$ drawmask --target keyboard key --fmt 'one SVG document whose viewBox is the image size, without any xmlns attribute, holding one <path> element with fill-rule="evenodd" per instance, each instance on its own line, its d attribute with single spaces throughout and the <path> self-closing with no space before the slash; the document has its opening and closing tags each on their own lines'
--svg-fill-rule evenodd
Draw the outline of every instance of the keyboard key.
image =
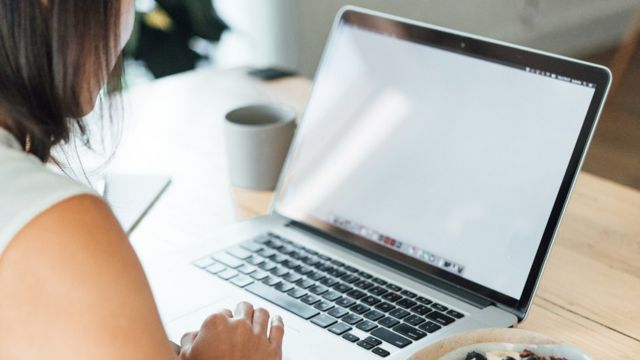
<svg viewBox="0 0 640 360">
<path fill-rule="evenodd" d="M 267 273 L 263 271 L 259 270 L 254 272 L 250 275 L 250 276 L 255 279 L 260 281 L 268 277 L 268 273 Z"/>
<path fill-rule="evenodd" d="M 265 247 L 261 244 L 253 241 L 247 241 L 239 245 L 241 246 L 241 247 L 251 252 L 257 252 L 264 248 Z"/>
<path fill-rule="evenodd" d="M 347 333 L 343 335 L 342 338 L 348 341 L 353 343 L 354 342 L 359 341 L 359 337 L 356 336 L 350 333 Z"/>
<path fill-rule="evenodd" d="M 393 292 L 389 292 L 382 296 L 382 299 L 387 301 L 393 303 L 401 299 L 403 297 Z"/>
<path fill-rule="evenodd" d="M 370 280 L 376 284 L 383 286 L 387 284 L 387 281 L 384 280 L 376 277 L 375 277 Z"/>
<path fill-rule="evenodd" d="M 302 289 L 298 288 L 293 288 L 287 292 L 287 296 L 288 295 L 296 299 L 298 299 L 306 295 L 306 291 Z"/>
<path fill-rule="evenodd" d="M 316 269 L 321 270 L 319 271 L 327 272 L 333 270 L 334 268 L 327 263 L 321 263 L 317 265 L 316 264 Z"/>
<path fill-rule="evenodd" d="M 223 271 L 218 273 L 217 275 L 221 278 L 225 280 L 229 280 L 234 277 L 238 275 L 238 272 L 235 270 L 231 269 L 227 269 Z"/>
<path fill-rule="evenodd" d="M 334 269 L 326 273 L 334 277 L 339 278 L 345 275 L 347 273 L 343 270 L 338 269 Z"/>
<path fill-rule="evenodd" d="M 411 308 L 411 312 L 415 313 L 419 315 L 425 315 L 433 310 L 424 305 L 420 304 Z"/>
<path fill-rule="evenodd" d="M 348 296 L 355 299 L 359 299 L 365 296 L 367 294 L 362 291 L 355 289 L 348 292 L 347 295 Z"/>
<path fill-rule="evenodd" d="M 321 295 L 328 291 L 329 290 L 325 287 L 321 285 L 315 285 L 311 287 L 307 290 L 310 292 L 317 295 Z"/>
<path fill-rule="evenodd" d="M 252 253 L 251 252 L 246 250 L 241 247 L 233 247 L 235 248 L 228 249 L 226 252 L 231 255 L 241 260 L 245 260 L 251 257 Z"/>
<path fill-rule="evenodd" d="M 277 253 L 273 250 L 265 248 L 259 251 L 258 254 L 259 255 L 265 258 L 270 258 L 276 254 Z"/>
<path fill-rule="evenodd" d="M 389 313 L 389 315 L 398 319 L 401 319 L 409 315 L 410 313 L 404 309 L 398 308 Z"/>
<path fill-rule="evenodd" d="M 332 288 L 339 292 L 344 293 L 345 293 L 352 290 L 353 288 L 344 283 L 341 283 L 337 284 Z"/>
<path fill-rule="evenodd" d="M 318 281 L 325 277 L 325 275 L 320 272 L 311 272 L 306 275 L 308 278 L 314 281 Z"/>
<path fill-rule="evenodd" d="M 337 260 L 331 260 L 330 262 L 334 265 L 341 267 L 345 265 L 344 263 Z"/>
<path fill-rule="evenodd" d="M 362 318 L 354 314 L 348 314 L 342 318 L 342 321 L 350 325 L 354 325 L 362 321 Z"/>
<path fill-rule="evenodd" d="M 356 327 L 361 330 L 367 332 L 368 332 L 378 327 L 378 325 L 377 325 L 371 321 L 367 320 L 360 322 Z"/>
<path fill-rule="evenodd" d="M 391 354 L 390 353 L 390 352 L 382 348 L 378 347 L 377 347 L 372 350 L 372 352 L 375 354 L 381 357 L 386 357 Z"/>
<path fill-rule="evenodd" d="M 277 284 L 274 288 L 279 291 L 283 292 L 287 292 L 294 288 L 294 285 L 291 284 L 286 282 L 282 282 L 278 284 Z"/>
<path fill-rule="evenodd" d="M 415 328 L 407 324 L 402 323 L 394 327 L 393 330 L 402 335 L 412 340 L 416 341 L 421 339 L 428 335 L 427 334 L 427 333 L 418 329 Z"/>
<path fill-rule="evenodd" d="M 349 331 L 353 328 L 343 323 L 336 323 L 328 329 L 331 332 L 337 335 L 341 335 L 348 331 Z"/>
<path fill-rule="evenodd" d="M 307 275 L 311 273 L 312 271 L 312 269 L 306 266 L 304 266 L 300 265 L 302 266 L 298 266 L 295 270 L 297 273 L 303 275 Z"/>
<path fill-rule="evenodd" d="M 358 276 L 352 275 L 345 275 L 340 279 L 346 283 L 351 284 L 361 280 Z"/>
<path fill-rule="evenodd" d="M 340 318 L 344 316 L 349 313 L 349 311 L 341 307 L 336 307 L 332 309 L 326 314 L 328 314 L 336 318 Z"/>
<path fill-rule="evenodd" d="M 386 288 L 395 292 L 398 292 L 402 290 L 402 288 L 396 285 L 392 284 L 388 284 L 387 283 Z"/>
<path fill-rule="evenodd" d="M 334 278 L 328 277 L 326 277 L 319 281 L 319 283 L 329 287 L 331 287 L 338 283 L 338 282 L 339 281 Z"/>
<path fill-rule="evenodd" d="M 310 305 L 312 305 L 320 301 L 321 300 L 317 297 L 309 294 L 304 296 L 300 299 L 303 303 Z"/>
<path fill-rule="evenodd" d="M 212 256 L 215 260 L 224 264 L 231 268 L 237 268 L 243 265 L 242 261 L 232 256 L 225 252 L 219 252 L 221 253 L 217 253 Z"/>
<path fill-rule="evenodd" d="M 246 290 L 275 304 L 305 319 L 309 319 L 319 313 L 319 311 L 273 289 L 263 284 L 255 282 L 245 287 Z"/>
<path fill-rule="evenodd" d="M 349 272 L 354 273 L 358 271 L 356 268 L 348 265 L 345 265 L 343 268 Z"/>
<path fill-rule="evenodd" d="M 325 311 L 332 309 L 334 306 L 331 302 L 323 301 L 318 303 L 313 307 L 319 310 L 324 312 Z"/>
<path fill-rule="evenodd" d="M 377 346 L 382 344 L 382 341 L 372 336 L 369 336 L 362 341 L 364 341 L 368 342 L 374 346 Z"/>
<path fill-rule="evenodd" d="M 293 260 L 289 259 L 287 259 L 281 263 L 281 266 L 283 266 L 289 269 L 294 269 L 298 267 L 299 265 L 299 263 Z"/>
<path fill-rule="evenodd" d="M 358 342 L 357 341 L 357 345 L 367 350 L 373 349 L 374 345 L 370 343 L 363 340 L 362 340 Z"/>
<path fill-rule="evenodd" d="M 394 318 L 390 317 L 386 317 L 378 321 L 378 324 L 390 328 L 400 323 L 400 321 Z"/>
<path fill-rule="evenodd" d="M 412 299 L 416 297 L 418 295 L 408 290 L 403 290 L 399 293 L 402 295 Z"/>
<path fill-rule="evenodd" d="M 356 304 L 350 308 L 350 311 L 354 313 L 359 315 L 364 313 L 370 310 L 370 308 L 362 304 Z"/>
<path fill-rule="evenodd" d="M 359 271 L 357 274 L 361 277 L 365 279 L 371 279 L 373 276 L 372 275 L 367 273 L 363 271 Z"/>
<path fill-rule="evenodd" d="M 255 255 L 245 261 L 253 265 L 257 266 L 265 262 L 265 260 L 259 256 Z"/>
<path fill-rule="evenodd" d="M 275 263 L 268 261 L 266 261 L 261 264 L 258 265 L 258 267 L 266 271 L 271 271 L 276 268 L 277 268 L 277 265 Z"/>
<path fill-rule="evenodd" d="M 388 312 L 395 309 L 396 307 L 393 305 L 387 302 L 382 302 L 375 306 L 375 308 L 383 312 Z"/>
<path fill-rule="evenodd" d="M 365 318 L 372 321 L 376 321 L 384 317 L 384 314 L 378 311 L 374 310 L 371 310 L 369 311 L 363 315 L 364 317 Z M 353 311 L 353 307 L 351 310 Z"/>
<path fill-rule="evenodd" d="M 365 280 L 362 280 L 352 284 L 356 287 L 363 290 L 366 290 L 374 286 L 374 284 Z"/>
<path fill-rule="evenodd" d="M 302 276 L 298 275 L 299 274 L 291 273 L 291 272 L 289 273 L 282 278 L 288 282 L 295 283 L 302 279 Z"/>
<path fill-rule="evenodd" d="M 310 287 L 315 284 L 312 280 L 307 279 L 303 279 L 299 281 L 298 281 L 297 285 L 302 288 L 305 289 L 309 288 Z"/>
<path fill-rule="evenodd" d="M 448 316 L 439 312 L 440 311 L 433 311 L 425 316 L 427 317 L 427 318 L 434 321 L 435 323 L 446 326 L 454 322 L 456 320 L 455 319 Z"/>
<path fill-rule="evenodd" d="M 289 270 L 284 267 L 280 266 L 277 267 L 270 272 L 276 276 L 281 277 L 282 277 L 287 274 L 288 274 Z"/>
<path fill-rule="evenodd" d="M 227 269 L 228 268 L 224 265 L 220 263 L 215 263 L 215 264 L 208 266 L 205 270 L 210 273 L 215 274 L 216 274 Z"/>
<path fill-rule="evenodd" d="M 346 308 L 351 306 L 356 303 L 355 302 L 355 301 L 349 298 L 344 297 L 335 302 L 337 305 Z"/>
<path fill-rule="evenodd" d="M 342 295 L 338 292 L 334 291 L 330 291 L 326 293 L 325 293 L 322 297 L 327 300 L 331 301 L 335 301 L 339 299 Z"/>
<path fill-rule="evenodd" d="M 279 264 L 284 262 L 289 259 L 284 255 L 282 254 L 276 254 L 270 258 L 273 262 L 278 263 L 280 263 Z"/>
<path fill-rule="evenodd" d="M 317 264 L 318 264 L 319 260 L 317 258 L 313 257 L 308 257 L 307 259 L 303 260 L 302 260 L 306 265 L 313 266 Z"/>
<path fill-rule="evenodd" d="M 417 327 L 420 329 L 425 331 L 429 333 L 432 333 L 442 328 L 438 325 L 430 321 L 428 322 L 423 324 Z"/>
<path fill-rule="evenodd" d="M 374 287 L 369 289 L 368 292 L 376 296 L 380 296 L 388 292 L 389 291 L 380 286 L 376 286 Z"/>
<path fill-rule="evenodd" d="M 280 279 L 272 276 L 269 276 L 261 281 L 268 286 L 274 286 L 280 283 L 281 281 Z"/>
<path fill-rule="evenodd" d="M 256 269 L 255 267 L 247 264 L 245 264 L 238 268 L 237 269 L 237 270 L 246 275 L 253 273 Z"/>
<path fill-rule="evenodd" d="M 404 322 L 405 322 L 410 325 L 415 326 L 417 326 L 425 321 L 426 320 L 421 317 L 416 315 L 410 315 L 405 318 L 404 317 Z"/>
<path fill-rule="evenodd" d="M 418 296 L 415 300 L 420 303 L 426 305 L 428 305 L 434 302 L 424 297 L 420 296 Z"/>
<path fill-rule="evenodd" d="M 411 344 L 410 340 L 387 329 L 382 327 L 379 327 L 371 332 L 371 336 L 372 335 L 390 344 L 400 348 L 403 348 Z"/>
<path fill-rule="evenodd" d="M 336 323 L 336 319 L 332 317 L 322 314 L 315 317 L 311 320 L 311 322 L 323 328 L 326 328 Z"/>
<path fill-rule="evenodd" d="M 241 275 L 234 277 L 231 281 L 231 283 L 239 287 L 244 287 L 254 282 L 254 280 L 247 276 L 243 275 Z"/>
<path fill-rule="evenodd" d="M 457 319 L 460 319 L 464 317 L 464 315 L 463 314 L 458 312 L 454 310 L 451 310 L 447 311 L 447 314 Z"/>
<path fill-rule="evenodd" d="M 405 298 L 395 303 L 397 306 L 402 307 L 406 309 L 410 309 L 411 308 L 417 304 L 416 302 L 407 298 Z"/>
<path fill-rule="evenodd" d="M 289 255 L 295 251 L 295 248 L 291 246 L 287 245 L 285 245 L 279 249 L 278 250 L 281 254 L 285 255 Z"/>
<path fill-rule="evenodd" d="M 449 309 L 447 307 L 441 304 L 437 303 L 434 303 L 430 306 L 433 308 L 441 312 L 445 312 Z"/>
<path fill-rule="evenodd" d="M 370 306 L 373 306 L 380 302 L 381 300 L 373 296 L 369 295 L 367 296 L 366 296 L 360 300 L 363 303 Z"/>
<path fill-rule="evenodd" d="M 209 257 L 204 257 L 206 258 L 202 258 L 193 262 L 194 265 L 200 268 L 205 268 L 215 263 L 215 261 Z"/>
<path fill-rule="evenodd" d="M 260 244 L 264 244 L 270 240 L 271 238 L 272 237 L 268 234 L 261 234 L 250 240 Z"/>
</svg>

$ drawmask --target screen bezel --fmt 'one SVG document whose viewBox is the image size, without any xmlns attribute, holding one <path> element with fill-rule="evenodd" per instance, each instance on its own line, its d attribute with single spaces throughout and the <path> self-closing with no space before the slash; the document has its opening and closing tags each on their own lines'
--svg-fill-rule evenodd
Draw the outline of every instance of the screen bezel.
<svg viewBox="0 0 640 360">
<path fill-rule="evenodd" d="M 528 310 L 552 244 L 566 203 L 581 165 L 607 93 L 611 79 L 610 72 L 604 67 L 479 37 L 469 34 L 401 19 L 386 15 L 352 7 L 346 7 L 339 13 L 330 36 L 329 43 L 335 30 L 340 26 L 349 25 L 424 45 L 510 66 L 531 68 L 589 82 L 595 84 L 595 91 L 551 211 L 547 223 L 521 296 L 517 299 L 423 262 L 419 260 L 333 226 L 306 214 L 293 214 L 281 210 L 281 195 L 286 192 L 288 166 L 301 139 L 297 136 L 295 137 L 279 182 L 273 206 L 274 212 L 326 234 L 335 241 L 342 242 L 350 247 L 356 247 L 383 257 L 387 260 L 425 275 L 425 282 L 430 277 L 435 277 L 453 286 L 467 291 L 513 310 L 522 319 Z M 324 62 L 326 51 L 318 68 L 318 73 Z"/>
</svg>

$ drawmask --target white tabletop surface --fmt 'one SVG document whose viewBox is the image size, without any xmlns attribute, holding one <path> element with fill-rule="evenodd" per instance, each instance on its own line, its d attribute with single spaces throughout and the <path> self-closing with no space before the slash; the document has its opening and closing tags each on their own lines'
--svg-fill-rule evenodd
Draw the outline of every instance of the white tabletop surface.
<svg viewBox="0 0 640 360">
<path fill-rule="evenodd" d="M 160 242 L 175 249 L 200 241 L 236 219 L 228 178 L 223 132 L 224 115 L 233 108 L 250 103 L 275 102 L 287 104 L 295 108 L 300 115 L 308 97 L 308 91 L 293 93 L 288 90 L 291 84 L 297 89 L 310 89 L 310 82 L 303 79 L 290 79 L 271 82 L 262 82 L 246 75 L 246 69 L 224 70 L 207 69 L 182 74 L 155 81 L 129 90 L 124 97 L 124 110 L 123 134 L 114 159 L 108 170 L 120 173 L 169 175 L 173 182 L 132 235 L 133 244 L 147 241 Z"/>
</svg>

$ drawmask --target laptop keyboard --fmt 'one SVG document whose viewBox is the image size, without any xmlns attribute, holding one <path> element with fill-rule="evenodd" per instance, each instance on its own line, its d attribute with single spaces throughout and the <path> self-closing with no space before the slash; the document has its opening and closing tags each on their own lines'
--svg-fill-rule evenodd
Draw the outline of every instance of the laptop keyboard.
<svg viewBox="0 0 640 360">
<path fill-rule="evenodd" d="M 275 304 L 360 347 L 382 357 L 390 355 L 388 343 L 400 349 L 464 317 L 463 313 L 423 296 L 307 248 L 273 233 L 267 233 L 229 249 L 195 261 L 194 265 Z M 354 327 L 370 335 L 362 338 L 351 333 Z"/>
</svg>

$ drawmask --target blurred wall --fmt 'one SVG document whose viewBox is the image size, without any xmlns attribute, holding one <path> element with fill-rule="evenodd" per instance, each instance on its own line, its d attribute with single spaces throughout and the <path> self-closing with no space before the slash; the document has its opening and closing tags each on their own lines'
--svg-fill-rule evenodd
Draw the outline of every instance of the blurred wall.
<svg viewBox="0 0 640 360">
<path fill-rule="evenodd" d="M 432 23 L 545 50 L 570 55 L 582 55 L 614 46 L 622 36 L 631 17 L 640 4 L 639 0 L 428 0 L 214 0 L 221 15 L 236 30 L 235 41 L 244 43 L 244 64 L 264 65 L 275 64 L 299 69 L 304 76 L 313 77 L 334 17 L 340 7 L 346 4 L 356 5 Z M 228 61 L 234 51 L 225 52 L 225 47 L 232 48 L 223 41 L 220 46 L 219 64 L 230 65 L 235 61 Z"/>
<path fill-rule="evenodd" d="M 297 12 L 297 2 L 306 0 L 213 0 L 214 5 L 220 17 L 230 26 L 231 30 L 224 34 L 215 51 L 216 65 L 223 67 L 246 66 L 267 66 L 277 64 L 288 67 L 296 67 L 298 63 Z"/>
</svg>

